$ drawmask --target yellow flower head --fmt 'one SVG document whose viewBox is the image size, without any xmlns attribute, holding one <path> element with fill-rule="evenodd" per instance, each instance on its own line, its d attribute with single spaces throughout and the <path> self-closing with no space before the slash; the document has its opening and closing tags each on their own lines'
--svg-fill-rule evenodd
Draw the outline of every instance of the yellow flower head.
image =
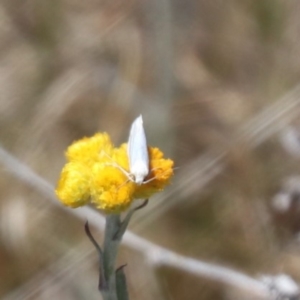
<svg viewBox="0 0 300 300">
<path fill-rule="evenodd" d="M 163 154 L 158 148 L 154 148 L 148 147 L 148 151 L 150 160 L 150 172 L 145 179 L 145 183 L 136 187 L 134 194 L 134 199 L 144 199 L 148 198 L 155 193 L 163 190 L 168 183 L 169 185 L 170 179 L 173 175 L 173 167 L 174 163 L 171 159 L 167 159 L 163 158 Z"/>
<path fill-rule="evenodd" d="M 113 150 L 113 145 L 108 134 L 106 133 L 97 133 L 92 137 L 88 138 L 86 137 L 80 140 L 75 142 L 70 146 L 68 148 L 66 152 L 66 156 L 69 161 L 74 161 L 83 163 L 87 165 L 92 166 L 94 162 L 100 160 L 107 161 Z"/>
<path fill-rule="evenodd" d="M 145 199 L 157 192 L 163 190 L 168 183 L 173 175 L 173 160 L 163 158 L 163 153 L 157 148 L 148 147 L 149 161 L 149 174 L 145 179 L 143 184 L 139 185 L 134 182 L 134 178 L 130 174 L 127 150 L 127 144 L 123 144 L 118 148 L 114 148 L 109 136 L 105 133 L 97 133 L 93 137 L 85 138 L 75 142 L 67 149 L 66 154 L 68 162 L 63 169 L 58 184 L 56 191 L 56 195 L 64 205 L 72 207 L 77 207 L 92 203 L 98 208 L 107 213 L 118 213 L 127 209 L 134 199 Z"/>
<path fill-rule="evenodd" d="M 90 178 L 89 169 L 86 165 L 79 162 L 70 162 L 66 164 L 61 173 L 61 175 L 56 191 L 57 196 L 64 205 L 69 206 L 74 208 L 88 204 L 90 197 Z"/>
</svg>

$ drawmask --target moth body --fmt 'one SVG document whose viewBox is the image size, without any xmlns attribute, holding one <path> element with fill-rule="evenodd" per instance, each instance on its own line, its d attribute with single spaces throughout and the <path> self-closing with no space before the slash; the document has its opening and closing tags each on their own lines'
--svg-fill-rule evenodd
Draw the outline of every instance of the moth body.
<svg viewBox="0 0 300 300">
<path fill-rule="evenodd" d="M 139 185 L 140 185 L 144 182 L 145 178 L 149 173 L 149 161 L 148 148 L 144 129 L 142 116 L 140 115 L 132 124 L 130 131 L 128 143 L 129 172 L 132 177 L 132 181 Z"/>
</svg>

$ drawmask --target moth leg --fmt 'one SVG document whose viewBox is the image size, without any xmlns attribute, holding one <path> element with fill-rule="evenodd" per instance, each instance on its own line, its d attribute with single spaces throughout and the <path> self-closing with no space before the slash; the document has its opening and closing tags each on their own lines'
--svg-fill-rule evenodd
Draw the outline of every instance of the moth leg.
<svg viewBox="0 0 300 300">
<path fill-rule="evenodd" d="M 151 178 L 144 181 L 143 182 L 142 184 L 146 184 L 156 179 L 157 179 L 159 178 L 155 176 Z M 154 168 L 150 170 L 150 175 L 152 171 L 160 168 L 157 168 L 159 167 L 155 168 Z"/>
<path fill-rule="evenodd" d="M 153 177 L 149 179 L 142 182 L 144 183 L 141 184 L 146 184 L 156 179 L 157 179 L 157 177 Z"/>
<path fill-rule="evenodd" d="M 120 170 L 128 179 L 130 181 L 134 182 L 134 178 L 133 175 L 117 164 L 118 163 L 113 162 L 112 164 L 111 162 L 111 165 Z"/>
<path fill-rule="evenodd" d="M 106 163 L 106 165 L 112 166 L 120 170 L 128 179 L 129 180 L 133 182 L 134 182 L 134 178 L 133 175 L 120 166 L 115 162 L 113 160 L 106 152 L 102 152 L 113 162 L 109 163 Z M 125 184 L 129 181 L 127 181 L 123 184 Z"/>
<path fill-rule="evenodd" d="M 130 181 L 134 182 L 128 178 L 126 181 L 119 186 L 118 185 L 118 190 L 128 183 Z"/>
</svg>

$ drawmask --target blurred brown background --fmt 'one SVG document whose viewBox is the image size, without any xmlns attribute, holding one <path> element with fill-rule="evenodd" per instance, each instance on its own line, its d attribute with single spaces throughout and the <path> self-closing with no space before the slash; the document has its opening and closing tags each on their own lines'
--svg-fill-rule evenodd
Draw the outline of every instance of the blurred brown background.
<svg viewBox="0 0 300 300">
<path fill-rule="evenodd" d="M 173 183 L 167 190 L 152 199 L 149 206 L 135 215 L 131 229 L 149 240 L 185 255 L 234 268 L 250 275 L 287 273 L 300 282 L 300 248 L 299 239 L 300 217 L 300 139 L 300 90 L 297 86 L 300 78 L 300 1 L 271 0 L 250 1 L 160 0 L 124 1 L 76 0 L 2 0 L 0 6 L 0 146 L 55 186 L 64 162 L 64 151 L 72 141 L 99 131 L 107 131 L 117 145 L 127 140 L 129 127 L 133 119 L 142 113 L 149 144 L 160 147 L 178 166 Z M 101 299 L 97 289 L 97 257 L 83 230 L 83 223 L 56 207 L 33 186 L 29 186 L 8 171 L 0 161 L 0 299 Z M 120 263 L 128 262 L 127 271 L 131 300 L 172 299 L 246 299 L 246 295 L 238 296 L 228 287 L 169 268 L 151 269 L 136 250 L 123 247 L 120 256 Z M 96 236 L 100 241 L 102 237 L 100 232 Z"/>
</svg>

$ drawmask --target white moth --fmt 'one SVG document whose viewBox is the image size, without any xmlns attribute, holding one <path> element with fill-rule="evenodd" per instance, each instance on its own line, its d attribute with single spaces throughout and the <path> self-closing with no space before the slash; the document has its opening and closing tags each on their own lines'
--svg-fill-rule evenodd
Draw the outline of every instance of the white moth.
<svg viewBox="0 0 300 300">
<path fill-rule="evenodd" d="M 149 174 L 149 158 L 146 137 L 143 125 L 143 120 L 141 115 L 134 120 L 131 127 L 128 142 L 128 147 L 127 151 L 129 160 L 129 179 L 139 185 L 143 184 L 146 176 Z"/>
</svg>

